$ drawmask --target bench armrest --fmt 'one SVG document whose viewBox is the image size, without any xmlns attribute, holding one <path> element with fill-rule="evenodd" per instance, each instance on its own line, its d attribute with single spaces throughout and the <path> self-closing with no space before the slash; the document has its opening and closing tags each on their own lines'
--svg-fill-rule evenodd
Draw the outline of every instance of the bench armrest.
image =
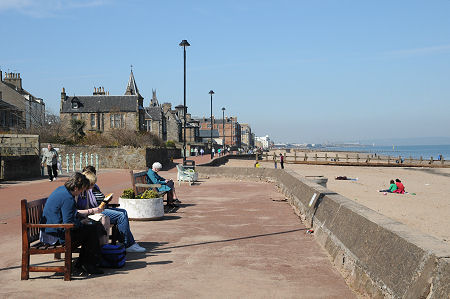
<svg viewBox="0 0 450 299">
<path fill-rule="evenodd" d="M 27 224 L 27 227 L 30 228 L 34 227 L 35 228 L 63 228 L 70 229 L 75 227 L 75 224 L 71 223 L 66 223 L 68 224 Z"/>
<path fill-rule="evenodd" d="M 161 184 L 150 184 L 136 183 L 135 186 L 138 187 L 154 188 L 154 187 L 158 188 L 162 186 Z"/>
</svg>

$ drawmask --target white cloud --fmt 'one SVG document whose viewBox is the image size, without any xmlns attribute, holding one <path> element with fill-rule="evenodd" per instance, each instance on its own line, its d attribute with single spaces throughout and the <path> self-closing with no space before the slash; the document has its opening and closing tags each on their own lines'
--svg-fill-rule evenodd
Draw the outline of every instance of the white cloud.
<svg viewBox="0 0 450 299">
<path fill-rule="evenodd" d="M 92 7 L 99 6 L 106 4 L 109 0 L 0 0 L 0 13 L 7 11 L 16 11 L 25 15 L 38 18 L 54 17 L 59 13 L 70 10 L 75 9 Z"/>
<path fill-rule="evenodd" d="M 450 52 L 450 45 L 439 45 L 441 46 L 436 46 L 417 48 L 398 50 L 386 52 L 384 53 L 388 55 L 405 56 L 429 55 L 434 54 L 445 53 Z"/>
</svg>

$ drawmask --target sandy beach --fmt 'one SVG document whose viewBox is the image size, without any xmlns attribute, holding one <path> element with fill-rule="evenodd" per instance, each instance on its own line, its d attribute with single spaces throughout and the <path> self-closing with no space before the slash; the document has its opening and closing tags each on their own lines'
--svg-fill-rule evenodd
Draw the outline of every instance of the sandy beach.
<svg viewBox="0 0 450 299">
<path fill-rule="evenodd" d="M 328 178 L 327 188 L 391 218 L 403 223 L 418 231 L 431 235 L 445 242 L 450 244 L 450 168 L 436 168 L 378 167 L 344 166 L 303 165 L 297 164 L 285 164 L 285 169 L 293 170 L 303 176 L 320 175 Z M 382 194 L 379 190 L 388 188 L 390 179 L 402 179 L 408 194 Z M 231 160 L 223 167 L 253 167 L 255 161 Z M 272 169 L 275 165 L 271 162 L 261 162 L 261 167 Z M 345 176 L 358 180 L 354 181 L 334 180 L 338 176 Z"/>
</svg>

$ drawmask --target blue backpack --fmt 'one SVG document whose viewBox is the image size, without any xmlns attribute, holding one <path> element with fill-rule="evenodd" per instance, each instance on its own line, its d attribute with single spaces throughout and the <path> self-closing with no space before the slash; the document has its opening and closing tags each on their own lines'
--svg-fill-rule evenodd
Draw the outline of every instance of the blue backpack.
<svg viewBox="0 0 450 299">
<path fill-rule="evenodd" d="M 122 245 L 118 246 L 120 245 L 104 244 L 101 249 L 102 259 L 100 265 L 101 267 L 110 268 L 121 268 L 125 265 L 126 259 L 126 251 L 124 246 Z"/>
</svg>

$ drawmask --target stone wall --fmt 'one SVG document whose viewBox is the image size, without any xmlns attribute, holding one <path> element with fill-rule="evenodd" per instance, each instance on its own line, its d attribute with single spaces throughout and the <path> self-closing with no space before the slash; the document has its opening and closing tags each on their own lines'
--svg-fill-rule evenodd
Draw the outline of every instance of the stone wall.
<svg viewBox="0 0 450 299">
<path fill-rule="evenodd" d="M 139 170 L 141 169 L 145 169 L 156 161 L 160 161 L 163 165 L 167 165 L 170 161 L 171 157 L 176 158 L 180 157 L 180 149 L 152 148 L 137 148 L 125 146 L 123 147 L 108 147 L 86 146 L 71 146 L 54 144 L 53 146 L 60 149 L 60 155 L 61 157 L 63 170 L 66 170 L 66 154 L 69 154 L 69 169 L 72 169 L 72 154 L 74 154 L 76 163 L 75 169 L 80 170 L 80 153 L 83 153 L 82 165 L 85 166 L 85 155 L 88 154 L 88 164 L 90 164 L 90 154 L 94 154 L 93 163 L 96 167 L 96 160 L 95 155 L 98 155 L 98 159 L 99 163 L 98 168 L 108 168 L 131 169 Z"/>
<path fill-rule="evenodd" d="M 402 224 L 308 180 L 294 172 L 277 169 L 251 168 L 214 167 L 199 166 L 195 168 L 201 175 L 222 176 L 243 179 L 253 178 L 274 181 L 288 198 L 291 205 L 308 227 L 312 227 L 316 239 L 329 254 L 333 262 L 351 287 L 358 292 L 371 298 L 449 298 L 450 290 L 450 246 L 434 237 L 420 233 Z"/>
<path fill-rule="evenodd" d="M 12 180 L 36 177 L 41 174 L 39 151 L 40 144 L 38 135 L 10 134 L 0 134 L 0 180 Z"/>
</svg>

